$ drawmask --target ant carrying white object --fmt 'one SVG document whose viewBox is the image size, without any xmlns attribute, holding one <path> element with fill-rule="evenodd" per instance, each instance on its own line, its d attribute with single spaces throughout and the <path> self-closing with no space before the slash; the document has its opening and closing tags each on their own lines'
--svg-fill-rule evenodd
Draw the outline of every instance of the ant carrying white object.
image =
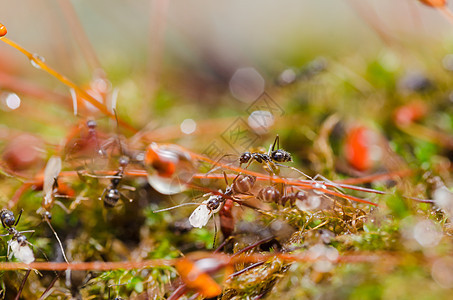
<svg viewBox="0 0 453 300">
<path fill-rule="evenodd" d="M 0 212 L 0 217 L 3 227 L 9 232 L 0 236 L 12 236 L 11 240 L 8 241 L 8 259 L 11 259 L 12 255 L 22 262 L 28 264 L 32 263 L 35 259 L 34 254 L 29 245 L 31 245 L 23 233 L 33 233 L 34 230 L 23 231 L 19 231 L 15 228 L 19 221 L 22 214 L 22 210 L 16 222 L 15 218 L 14 213 L 7 209 L 2 209 Z M 9 253 L 9 249 L 11 249 L 11 254 Z"/>
</svg>

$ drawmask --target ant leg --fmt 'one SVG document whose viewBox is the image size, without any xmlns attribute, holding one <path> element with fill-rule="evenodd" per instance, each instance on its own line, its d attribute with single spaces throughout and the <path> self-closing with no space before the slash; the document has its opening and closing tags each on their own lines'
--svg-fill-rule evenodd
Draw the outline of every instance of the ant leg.
<svg viewBox="0 0 453 300">
<path fill-rule="evenodd" d="M 24 210 L 23 208 L 22 208 L 18 216 L 18 218 L 14 225 L 15 226 L 18 224 L 22 214 Z M 2 222 L 3 224 L 3 221 Z"/>
<path fill-rule="evenodd" d="M 215 227 L 215 231 L 213 243 L 213 248 L 212 246 L 213 250 L 215 247 L 217 235 L 217 225 L 214 214 L 213 217 L 213 219 Z"/>
<path fill-rule="evenodd" d="M 315 181 L 312 177 L 305 173 L 301 171 L 294 167 L 288 166 L 274 162 L 273 161 L 274 165 L 281 167 L 284 167 L 292 170 L 297 172 L 306 178 L 311 179 L 309 180 Z"/>
<path fill-rule="evenodd" d="M 113 175 L 100 175 L 92 174 L 84 172 L 80 172 L 80 173 L 82 176 L 86 176 L 92 178 L 110 179 L 121 179 L 122 177 L 123 176 Z"/>
<path fill-rule="evenodd" d="M 24 287 L 29 275 L 31 271 L 31 269 L 28 269 L 20 286 L 18 293 L 15 298 L 15 300 L 19 300 L 21 293 Z"/>
<path fill-rule="evenodd" d="M 136 191 L 136 188 L 132 186 L 125 185 L 121 185 L 121 189 L 122 189 L 130 191 Z"/>
<path fill-rule="evenodd" d="M 103 201 L 104 197 L 107 192 L 108 189 L 106 187 L 103 192 L 99 198 L 99 200 Z"/>
<path fill-rule="evenodd" d="M 33 233 L 36 231 L 34 230 L 28 230 L 24 231 L 20 231 L 19 233 L 21 234 L 26 233 Z"/>
<path fill-rule="evenodd" d="M 45 220 L 49 226 L 51 230 L 54 234 L 56 238 L 62 252 L 62 255 L 65 261 L 69 264 L 69 262 L 64 251 L 64 249 L 61 241 L 58 235 L 52 226 L 48 218 L 45 218 Z"/>
<path fill-rule="evenodd" d="M 61 207 L 67 214 L 70 214 L 71 212 L 61 201 L 55 200 L 54 203 Z"/>
<path fill-rule="evenodd" d="M 183 206 L 192 205 L 198 205 L 199 207 L 200 203 L 191 203 L 187 202 L 185 203 L 184 203 L 171 207 L 158 210 L 153 211 L 153 213 L 158 213 L 160 212 L 172 210 Z"/>
<path fill-rule="evenodd" d="M 119 192 L 120 196 L 124 199 L 123 200 L 125 199 L 129 201 L 129 202 L 133 202 L 133 199 L 130 198 L 123 194 L 124 193 Z"/>
</svg>

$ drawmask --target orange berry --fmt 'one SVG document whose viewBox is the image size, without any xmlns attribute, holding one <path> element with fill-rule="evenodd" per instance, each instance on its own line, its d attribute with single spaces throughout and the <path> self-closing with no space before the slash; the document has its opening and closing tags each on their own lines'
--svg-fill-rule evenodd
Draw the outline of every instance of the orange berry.
<svg viewBox="0 0 453 300">
<path fill-rule="evenodd" d="M 0 23 L 0 37 L 2 37 L 6 35 L 7 34 L 7 30 L 5 26 L 4 25 Z"/>
<path fill-rule="evenodd" d="M 421 3 L 431 7 L 443 7 L 447 5 L 446 0 L 419 0 Z"/>
</svg>

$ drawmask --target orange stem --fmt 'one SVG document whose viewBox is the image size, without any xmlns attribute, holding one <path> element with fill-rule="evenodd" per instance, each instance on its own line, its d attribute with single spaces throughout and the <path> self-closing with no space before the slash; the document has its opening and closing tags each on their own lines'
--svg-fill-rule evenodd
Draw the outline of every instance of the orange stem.
<svg viewBox="0 0 453 300">
<path fill-rule="evenodd" d="M 44 63 L 42 59 L 31 53 L 13 41 L 5 37 L 0 37 L 0 40 L 23 53 L 32 62 L 67 86 L 75 90 L 79 94 L 80 94 L 85 101 L 87 101 L 103 113 L 111 118 L 111 119 L 116 120 L 115 115 L 108 110 L 103 104 L 99 102 L 85 91 L 77 86 L 77 85 L 66 77 L 50 67 Z M 139 131 L 126 122 L 118 118 L 118 123 L 129 130 L 134 133 Z"/>
</svg>

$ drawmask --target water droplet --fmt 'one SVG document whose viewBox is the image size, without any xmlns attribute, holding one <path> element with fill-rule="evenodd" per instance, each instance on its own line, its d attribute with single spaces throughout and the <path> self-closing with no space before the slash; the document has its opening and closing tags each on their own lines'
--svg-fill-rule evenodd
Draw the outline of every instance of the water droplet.
<svg viewBox="0 0 453 300">
<path fill-rule="evenodd" d="M 170 195 L 179 193 L 187 189 L 187 184 L 191 181 L 193 176 L 195 173 L 195 168 L 189 154 L 185 152 L 179 147 L 175 145 L 159 145 L 153 142 L 146 150 L 144 161 L 148 172 L 148 183 L 160 193 Z"/>
<path fill-rule="evenodd" d="M 229 83 L 230 90 L 233 96 L 237 99 L 243 102 L 249 103 L 254 101 L 264 92 L 265 84 L 264 78 L 260 75 L 258 71 L 250 66 L 245 68 L 241 68 L 236 70 L 231 79 Z"/>
<path fill-rule="evenodd" d="M 295 204 L 297 208 L 303 211 L 308 212 L 312 211 L 319 207 L 321 203 L 321 199 L 319 196 L 315 195 L 310 195 L 305 201 L 297 200 L 296 200 Z"/>
<path fill-rule="evenodd" d="M 296 79 L 297 76 L 295 71 L 293 69 L 289 68 L 289 69 L 284 70 L 280 75 L 278 79 L 278 83 L 281 85 L 287 85 L 293 83 Z"/>
<path fill-rule="evenodd" d="M 197 126 L 196 122 L 192 119 L 185 119 L 180 125 L 181 132 L 188 135 L 194 133 L 197 127 Z"/>
<path fill-rule="evenodd" d="M 195 262 L 196 267 L 205 272 L 209 272 L 208 273 L 219 269 L 222 265 L 222 261 L 217 259 L 211 258 L 204 258 L 206 259 L 201 259 Z"/>
<path fill-rule="evenodd" d="M 6 93 L 2 98 L 4 99 L 4 103 L 6 106 L 8 110 L 14 110 L 20 107 L 21 103 L 21 100 L 17 94 L 13 93 Z"/>
<path fill-rule="evenodd" d="M 274 123 L 274 117 L 272 113 L 268 111 L 264 110 L 256 110 L 258 111 L 254 111 L 249 115 L 248 120 L 248 125 L 258 134 L 264 134 L 268 133 L 269 129 Z"/>
<path fill-rule="evenodd" d="M 413 231 L 413 237 L 421 246 L 426 247 L 433 247 L 437 246 L 440 241 L 442 237 L 442 234 L 437 226 L 430 220 L 424 220 L 419 222 L 414 226 Z"/>
<path fill-rule="evenodd" d="M 30 64 L 31 62 L 32 66 L 38 69 L 40 69 L 41 68 L 38 63 L 38 62 L 43 63 L 45 62 L 45 59 L 41 56 L 40 56 L 37 54 L 33 54 L 33 59 L 30 59 Z"/>
<path fill-rule="evenodd" d="M 442 184 L 443 185 L 439 187 L 434 191 L 433 196 L 436 205 L 438 206 L 450 216 L 450 217 L 453 216 L 453 194 L 446 186 Z"/>
<path fill-rule="evenodd" d="M 440 259 L 436 259 L 432 265 L 431 272 L 432 277 L 441 287 L 446 288 L 448 289 L 453 288 L 453 262 L 451 258 L 438 258 Z"/>
<path fill-rule="evenodd" d="M 317 181 L 314 185 L 314 188 L 321 189 L 325 189 L 323 190 L 327 189 L 326 185 L 324 184 L 322 184 L 318 182 Z M 313 192 L 318 195 L 322 195 L 325 193 L 321 190 L 319 190 L 313 189 Z"/>
</svg>

